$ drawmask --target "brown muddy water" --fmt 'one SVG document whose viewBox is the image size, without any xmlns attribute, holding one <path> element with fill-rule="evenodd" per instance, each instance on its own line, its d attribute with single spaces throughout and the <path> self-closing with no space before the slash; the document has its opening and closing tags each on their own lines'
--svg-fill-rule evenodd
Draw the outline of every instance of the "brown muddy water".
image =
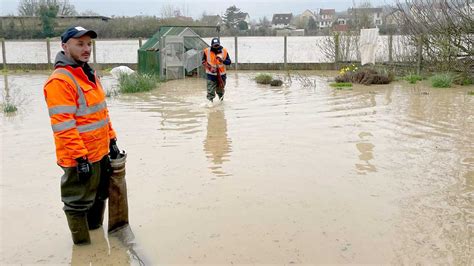
<svg viewBox="0 0 474 266">
<path fill-rule="evenodd" d="M 43 74 L 12 74 L 0 77 L 1 94 L 4 100 L 7 89 L 11 100 L 19 103 L 19 110 L 13 115 L 1 113 L 1 228 L 1 264 L 51 264 L 136 265 L 140 263 L 133 255 L 135 251 L 149 264 L 302 264 L 323 263 L 430 264 L 473 265 L 474 239 L 474 97 L 467 94 L 473 87 L 458 87 L 450 89 L 433 89 L 422 84 L 412 85 L 400 82 L 384 86 L 356 86 L 351 90 L 336 90 L 328 86 L 327 73 L 305 73 L 307 80 L 293 76 L 291 81 L 282 73 L 275 73 L 285 78 L 286 85 L 281 87 L 258 85 L 252 80 L 255 72 L 230 72 L 225 103 L 212 108 L 205 108 L 205 81 L 193 79 L 167 82 L 153 92 L 131 95 L 120 95 L 108 99 L 111 118 L 118 135 L 118 145 L 128 153 L 127 174 L 131 225 L 136 237 L 134 250 L 124 247 L 116 238 L 104 236 L 103 228 L 92 232 L 92 245 L 88 247 L 73 247 L 62 208 L 59 189 L 61 170 L 55 163 L 53 140 L 41 86 L 48 76 Z M 107 75 L 103 80 L 108 88 L 114 87 L 115 81 Z"/>
</svg>

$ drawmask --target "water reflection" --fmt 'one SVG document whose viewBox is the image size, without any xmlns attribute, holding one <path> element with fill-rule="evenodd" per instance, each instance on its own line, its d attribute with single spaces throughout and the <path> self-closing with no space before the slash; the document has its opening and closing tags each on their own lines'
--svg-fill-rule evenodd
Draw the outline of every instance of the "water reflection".
<svg viewBox="0 0 474 266">
<path fill-rule="evenodd" d="M 83 246 L 73 245 L 72 250 L 71 265 L 144 265 L 148 264 L 142 253 L 137 247 L 134 241 L 134 237 L 129 227 L 126 227 L 127 230 L 121 230 L 117 233 L 108 236 L 108 240 L 105 236 L 104 230 L 102 227 L 98 229 L 90 231 L 91 243 L 92 244 Z"/>
<path fill-rule="evenodd" d="M 114 245 L 114 247 L 109 249 L 109 244 L 105 237 L 103 228 L 102 227 L 98 229 L 90 231 L 91 243 L 92 244 L 83 246 L 73 245 L 72 252 L 71 265 L 130 265 L 129 257 L 125 248 L 118 245 Z"/>
<path fill-rule="evenodd" d="M 218 109 L 214 110 L 210 110 L 207 117 L 208 119 L 206 140 L 205 138 L 204 143 L 204 150 L 206 154 L 207 158 L 211 159 L 212 165 L 209 167 L 213 173 L 218 176 L 226 176 L 230 175 L 223 170 L 222 165 L 224 162 L 229 160 L 229 155 L 231 151 L 231 139 L 227 135 L 227 121 L 225 117 L 224 109 Z"/>
<path fill-rule="evenodd" d="M 373 153 L 374 145 L 368 141 L 372 135 L 371 133 L 365 132 L 361 132 L 359 135 L 360 140 L 359 141 L 356 145 L 357 150 L 360 152 L 359 156 L 359 160 L 363 163 L 356 163 L 355 165 L 358 173 L 361 174 L 365 174 L 369 172 L 377 172 L 375 165 L 374 165 L 369 161 L 374 158 Z"/>
</svg>

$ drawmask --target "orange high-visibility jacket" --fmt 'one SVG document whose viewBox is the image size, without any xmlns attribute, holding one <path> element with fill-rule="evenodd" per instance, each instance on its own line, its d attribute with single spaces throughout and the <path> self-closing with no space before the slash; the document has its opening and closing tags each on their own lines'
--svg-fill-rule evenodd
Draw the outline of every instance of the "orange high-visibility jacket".
<svg viewBox="0 0 474 266">
<path fill-rule="evenodd" d="M 101 160 L 105 155 L 109 153 L 109 145 L 110 139 L 117 137 L 116 136 L 111 124 L 105 100 L 105 93 L 96 74 L 95 75 L 96 83 L 91 82 L 81 67 L 72 67 L 68 65 L 63 67 L 58 67 L 49 78 L 44 86 L 44 94 L 48 108 L 55 141 L 56 149 L 57 162 L 60 166 L 67 167 L 72 167 L 77 165 L 75 159 L 86 155 L 90 162 L 96 162 Z"/>
<path fill-rule="evenodd" d="M 217 60 L 217 56 L 215 53 L 211 52 L 211 50 L 209 47 L 204 49 L 204 52 L 206 56 L 206 60 L 210 65 L 212 67 L 217 68 L 218 66 L 220 74 L 222 75 L 226 74 L 226 69 L 225 65 Z M 224 61 L 227 57 L 227 53 L 228 55 L 226 48 L 222 48 L 222 58 Z M 212 75 L 217 75 L 217 72 L 212 72 L 211 69 L 206 68 L 206 73 Z"/>
</svg>

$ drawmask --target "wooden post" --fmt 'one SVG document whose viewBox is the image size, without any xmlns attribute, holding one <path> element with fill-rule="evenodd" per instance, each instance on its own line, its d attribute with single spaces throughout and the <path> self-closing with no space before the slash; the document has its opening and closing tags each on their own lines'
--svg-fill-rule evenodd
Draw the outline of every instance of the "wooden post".
<svg viewBox="0 0 474 266">
<path fill-rule="evenodd" d="M 96 44 L 95 40 L 92 40 L 92 46 L 93 52 L 92 50 L 93 54 L 93 62 L 95 65 L 97 61 L 96 60 Z"/>
<path fill-rule="evenodd" d="M 287 70 L 287 35 L 285 35 L 284 38 L 284 69 Z"/>
<path fill-rule="evenodd" d="M 335 53 L 335 63 L 338 63 L 340 60 L 340 47 L 339 43 L 340 45 L 339 33 L 336 33 L 334 36 Z"/>
<path fill-rule="evenodd" d="M 391 63 L 393 62 L 393 36 L 391 33 L 388 38 L 388 48 L 389 50 L 388 53 L 389 51 L 388 58 L 389 56 L 388 60 L 390 64 Z"/>
<path fill-rule="evenodd" d="M 418 40 L 417 47 L 417 75 L 420 75 L 422 62 L 422 54 L 423 36 L 421 35 L 419 35 L 417 39 Z"/>
<path fill-rule="evenodd" d="M 5 41 L 5 39 L 3 38 L 1 38 L 2 51 L 3 65 L 3 69 L 6 70 L 7 70 L 6 54 Z"/>
<path fill-rule="evenodd" d="M 139 37 L 139 48 L 143 47 L 142 46 L 142 37 Z"/>
<path fill-rule="evenodd" d="M 234 37 L 235 53 L 235 60 L 234 62 L 235 66 L 235 70 L 238 70 L 238 37 L 236 36 Z"/>
<path fill-rule="evenodd" d="M 51 64 L 51 55 L 50 42 L 50 38 L 46 38 L 47 55 L 47 61 L 49 67 Z"/>
</svg>

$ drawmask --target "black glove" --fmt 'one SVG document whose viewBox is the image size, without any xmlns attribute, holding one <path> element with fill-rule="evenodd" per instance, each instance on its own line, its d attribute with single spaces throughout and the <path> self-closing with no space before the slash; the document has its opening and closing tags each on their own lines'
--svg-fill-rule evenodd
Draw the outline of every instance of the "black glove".
<svg viewBox="0 0 474 266">
<path fill-rule="evenodd" d="M 120 151 L 116 143 L 116 139 L 114 138 L 115 139 L 110 139 L 110 141 L 109 148 L 110 152 L 109 154 L 111 159 L 117 159 L 120 153 Z"/>
<path fill-rule="evenodd" d="M 92 166 L 91 164 L 86 157 L 81 157 L 76 159 L 77 163 L 77 169 L 78 177 L 80 182 L 85 182 L 91 177 L 92 173 Z"/>
</svg>

